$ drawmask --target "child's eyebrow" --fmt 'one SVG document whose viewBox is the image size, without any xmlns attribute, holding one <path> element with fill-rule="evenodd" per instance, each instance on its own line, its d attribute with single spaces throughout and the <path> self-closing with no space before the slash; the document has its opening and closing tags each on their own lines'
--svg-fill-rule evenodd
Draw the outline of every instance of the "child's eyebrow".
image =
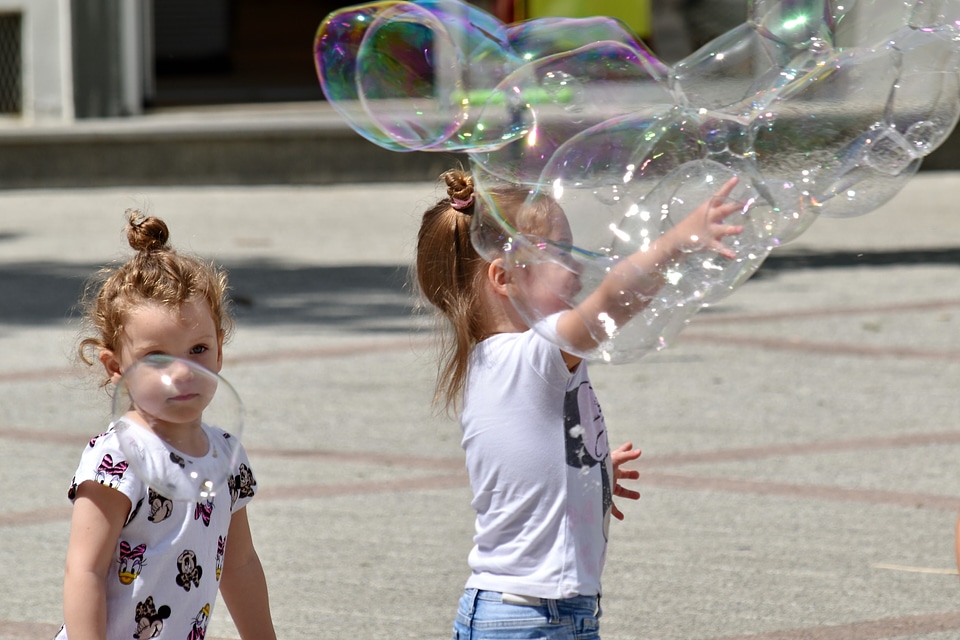
<svg viewBox="0 0 960 640">
<path fill-rule="evenodd" d="M 139 342 L 131 341 L 127 344 L 131 350 L 138 351 L 158 350 L 162 350 L 162 345 L 154 341 L 144 342 Z"/>
</svg>

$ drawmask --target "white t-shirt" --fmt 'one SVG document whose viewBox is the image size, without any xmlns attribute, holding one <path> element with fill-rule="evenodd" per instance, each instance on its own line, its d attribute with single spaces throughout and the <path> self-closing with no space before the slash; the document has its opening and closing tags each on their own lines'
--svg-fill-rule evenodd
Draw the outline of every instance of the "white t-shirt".
<svg viewBox="0 0 960 640">
<path fill-rule="evenodd" d="M 612 498 L 612 468 L 604 419 L 590 382 L 585 361 L 572 372 L 566 368 L 560 348 L 532 329 L 522 333 L 497 334 L 476 345 L 471 355 L 461 417 L 466 463 L 474 495 L 472 505 L 477 512 L 475 543 L 468 560 L 472 572 L 466 587 L 553 599 L 600 594 Z M 552 316 L 536 329 L 542 332 L 555 330 L 557 316 Z"/>
<path fill-rule="evenodd" d="M 202 640 L 216 600 L 231 516 L 251 500 L 256 490 L 256 483 L 245 452 L 239 441 L 220 429 L 203 425 L 211 444 L 209 454 L 229 450 L 237 453 L 231 475 L 220 482 L 213 497 L 200 502 L 172 501 L 157 493 L 131 471 L 114 428 L 92 439 L 85 449 L 68 494 L 72 502 L 80 483 L 92 481 L 117 489 L 131 500 L 131 511 L 119 537 L 107 581 L 107 640 L 144 640 L 151 637 Z M 67 640 L 66 630 L 62 629 L 55 640 Z M 182 458 L 181 463 L 189 464 L 191 460 Z"/>
</svg>

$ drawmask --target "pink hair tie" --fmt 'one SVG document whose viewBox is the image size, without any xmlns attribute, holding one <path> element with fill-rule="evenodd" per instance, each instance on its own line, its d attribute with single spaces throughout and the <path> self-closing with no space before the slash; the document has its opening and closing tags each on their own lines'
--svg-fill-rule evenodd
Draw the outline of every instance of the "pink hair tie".
<svg viewBox="0 0 960 640">
<path fill-rule="evenodd" d="M 474 195 L 472 194 L 466 199 L 461 199 L 454 197 L 450 198 L 452 208 L 461 212 L 473 205 L 475 201 Z"/>
</svg>

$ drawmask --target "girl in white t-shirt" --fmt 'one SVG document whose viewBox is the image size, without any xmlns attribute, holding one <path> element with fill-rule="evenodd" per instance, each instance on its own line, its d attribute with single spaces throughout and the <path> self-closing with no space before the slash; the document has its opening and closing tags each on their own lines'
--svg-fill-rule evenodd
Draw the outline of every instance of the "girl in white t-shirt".
<svg viewBox="0 0 960 640">
<path fill-rule="evenodd" d="M 596 289 L 572 310 L 567 303 L 580 289 L 578 269 L 548 260 L 507 271 L 502 250 L 480 254 L 472 241 L 471 226 L 481 247 L 502 245 L 497 224 L 474 223 L 473 216 L 485 215 L 476 201 L 472 176 L 455 169 L 443 174 L 448 196 L 424 213 L 418 237 L 416 275 L 419 289 L 447 326 L 441 348 L 435 403 L 458 410 L 476 514 L 475 545 L 467 558 L 472 571 L 460 600 L 453 635 L 454 640 L 532 638 L 594 640 L 599 638 L 601 578 L 610 516 L 623 519 L 612 498 L 638 499 L 639 493 L 621 486 L 618 480 L 639 478 L 639 472 L 620 467 L 641 454 L 628 442 L 610 451 L 605 424 L 581 355 L 597 346 L 595 322 L 613 322 L 619 327 L 643 306 L 615 304 L 627 288 L 638 301 L 648 298 L 664 285 L 663 268 L 692 248 L 708 248 L 731 258 L 721 239 L 742 232 L 742 227 L 723 223 L 740 205 L 724 201 L 737 183 L 732 178 L 709 200 L 646 249 L 622 260 Z M 526 189 L 508 186 L 486 194 L 501 217 L 520 233 L 545 239 L 544 245 L 560 246 L 572 244 L 570 227 L 559 205 L 547 196 L 532 198 Z M 518 286 L 530 305 L 545 316 L 535 330 L 528 326 L 510 300 Z"/>
<path fill-rule="evenodd" d="M 123 418 L 152 449 L 168 452 L 148 463 L 176 472 L 171 465 L 212 464 L 212 458 L 229 459 L 234 466 L 195 502 L 163 495 L 133 473 L 120 441 L 117 424 L 88 442 L 69 490 L 73 508 L 64 582 L 64 624 L 56 640 L 121 640 L 155 638 L 203 639 L 219 589 L 242 638 L 249 640 L 275 640 L 266 583 L 247 519 L 246 506 L 256 491 L 256 482 L 241 444 L 227 433 L 201 422 L 201 413 L 210 400 L 209 388 L 193 383 L 192 365 L 217 373 L 222 365 L 222 346 L 232 324 L 226 309 L 227 274 L 213 265 L 167 247 L 169 233 L 165 222 L 131 211 L 127 231 L 128 241 L 137 254 L 122 265 L 102 270 L 86 298 L 90 335 L 80 343 L 80 356 L 89 366 L 99 361 L 106 371 L 104 386 L 120 382 L 124 373 L 148 355 L 177 358 L 163 371 L 183 392 L 146 410 L 137 402 Z"/>
</svg>

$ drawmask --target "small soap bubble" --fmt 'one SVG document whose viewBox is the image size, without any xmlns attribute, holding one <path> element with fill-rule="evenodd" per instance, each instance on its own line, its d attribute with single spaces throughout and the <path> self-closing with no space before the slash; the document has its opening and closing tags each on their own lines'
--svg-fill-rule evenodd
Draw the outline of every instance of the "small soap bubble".
<svg viewBox="0 0 960 640">
<path fill-rule="evenodd" d="M 113 401 L 113 427 L 130 468 L 141 480 L 161 495 L 172 500 L 204 502 L 228 490 L 228 481 L 236 466 L 244 418 L 243 404 L 233 387 L 217 374 L 190 361 L 161 355 L 150 355 L 136 362 L 126 370 L 116 386 Z"/>
</svg>

